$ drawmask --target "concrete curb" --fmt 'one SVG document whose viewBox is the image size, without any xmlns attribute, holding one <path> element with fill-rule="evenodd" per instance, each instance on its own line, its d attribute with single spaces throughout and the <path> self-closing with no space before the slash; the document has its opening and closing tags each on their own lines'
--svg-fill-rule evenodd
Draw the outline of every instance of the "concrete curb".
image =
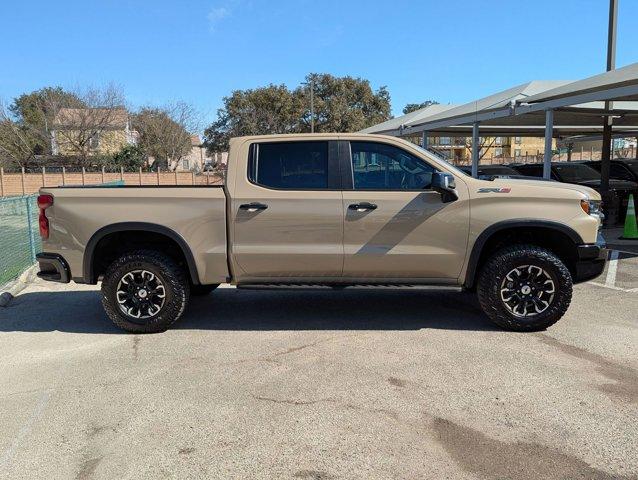
<svg viewBox="0 0 638 480">
<path fill-rule="evenodd" d="M 5 285 L 0 287 L 0 307 L 7 307 L 13 298 L 34 281 L 37 277 L 37 272 L 38 270 L 37 263 L 26 270 L 15 280 Z"/>
</svg>

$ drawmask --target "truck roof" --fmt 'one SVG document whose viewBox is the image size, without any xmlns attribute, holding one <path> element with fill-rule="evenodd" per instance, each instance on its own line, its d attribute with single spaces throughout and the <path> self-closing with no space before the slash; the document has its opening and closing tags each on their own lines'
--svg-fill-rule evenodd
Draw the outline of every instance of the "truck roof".
<svg viewBox="0 0 638 480">
<path fill-rule="evenodd" d="M 385 135 L 358 133 L 349 133 L 346 132 L 342 133 L 306 133 L 284 134 L 256 135 L 236 137 L 231 138 L 231 142 L 235 141 L 258 140 L 265 139 L 263 140 L 280 139 L 284 140 L 289 139 L 293 140 L 300 139 L 320 139 L 341 138 L 348 137 L 346 138 L 377 139 L 391 139 L 396 141 L 398 138 L 396 137 Z"/>
</svg>

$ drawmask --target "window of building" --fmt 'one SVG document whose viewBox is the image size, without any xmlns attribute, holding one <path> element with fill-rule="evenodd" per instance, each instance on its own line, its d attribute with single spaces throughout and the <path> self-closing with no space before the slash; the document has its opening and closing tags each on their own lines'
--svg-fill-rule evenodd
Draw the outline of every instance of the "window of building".
<svg viewBox="0 0 638 480">
<path fill-rule="evenodd" d="M 372 142 L 350 142 L 351 147 L 353 170 L 354 188 L 364 190 L 418 190 L 430 188 L 432 175 L 435 169 L 420 159 L 397 147 L 385 144 Z"/>
<path fill-rule="evenodd" d="M 187 158 L 183 158 L 185 159 L 182 159 L 182 169 L 185 170 L 189 170 L 190 168 L 189 160 Z"/>
<path fill-rule="evenodd" d="M 439 140 L 439 144 L 442 145 L 450 145 L 451 143 L 451 137 L 440 137 Z"/>
<path fill-rule="evenodd" d="M 522 137 L 518 136 L 516 136 L 515 139 L 515 144 L 516 144 L 520 145 L 522 141 Z"/>
<path fill-rule="evenodd" d="M 502 145 L 502 137 L 496 137 L 495 140 L 495 144 L 498 145 Z"/>
<path fill-rule="evenodd" d="M 249 166 L 249 179 L 262 186 L 280 189 L 302 190 L 307 189 L 320 189 L 328 187 L 328 142 L 321 141 L 317 142 L 272 142 L 253 145 L 253 152 Z"/>
<path fill-rule="evenodd" d="M 503 151 L 501 147 L 498 147 L 494 149 L 494 155 L 497 156 L 502 156 L 503 152 Z"/>
<path fill-rule="evenodd" d="M 514 156 L 516 157 L 520 157 L 521 155 L 521 149 L 515 149 L 514 152 Z"/>
</svg>

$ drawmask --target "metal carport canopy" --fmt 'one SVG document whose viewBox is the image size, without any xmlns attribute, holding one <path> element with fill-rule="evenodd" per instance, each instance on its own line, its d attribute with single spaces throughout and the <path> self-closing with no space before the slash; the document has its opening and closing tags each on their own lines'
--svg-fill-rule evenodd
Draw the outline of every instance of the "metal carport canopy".
<svg viewBox="0 0 638 480">
<path fill-rule="evenodd" d="M 509 124 L 516 125 L 511 119 L 505 120 L 513 115 L 516 101 L 572 82 L 569 81 L 552 80 L 535 80 L 511 88 L 480 99 L 420 120 L 411 120 L 406 123 L 399 135 L 404 136 L 411 136 L 422 132 L 424 148 L 428 134 L 454 133 L 446 129 L 452 127 L 467 124 L 472 124 L 472 176 L 476 177 L 478 173 L 479 153 L 480 124 L 489 122 L 493 125 L 503 127 Z"/>
<path fill-rule="evenodd" d="M 554 88 L 517 101 L 522 106 L 516 113 L 525 113 L 530 111 L 551 109 L 597 101 L 621 100 L 626 101 L 638 101 L 638 62 L 623 67 Z"/>
<path fill-rule="evenodd" d="M 570 81 L 550 80 L 541 81 L 535 80 L 508 89 L 445 111 L 423 119 L 411 119 L 405 123 L 401 136 L 412 136 L 421 132 L 442 133 L 448 127 L 481 122 L 493 121 L 511 116 L 516 101 L 559 86 L 570 83 Z"/>
<path fill-rule="evenodd" d="M 479 128 L 481 136 L 516 136 L 543 137 L 545 133 L 545 109 L 515 115 L 512 108 L 507 107 L 491 111 L 491 118 L 480 121 Z M 605 110 L 604 102 L 592 102 L 587 104 L 554 110 L 553 136 L 559 138 L 576 135 L 591 135 L 600 134 L 603 129 L 602 119 L 605 114 L 611 112 Z M 638 130 L 638 102 L 614 102 L 613 114 L 618 117 L 614 120 L 614 134 L 635 134 Z M 468 136 L 472 134 L 474 119 L 465 124 L 453 123 L 446 126 L 442 121 L 432 128 L 428 126 L 426 131 L 430 134 L 453 136 Z M 416 135 L 415 129 L 407 127 L 403 131 L 402 136 Z"/>
<path fill-rule="evenodd" d="M 551 166 L 551 155 L 548 150 L 553 134 L 553 121 L 555 113 L 574 111 L 574 106 L 597 105 L 605 125 L 609 128 L 606 135 L 610 135 L 603 142 L 603 152 L 601 173 L 603 182 L 603 191 L 607 188 L 609 176 L 609 162 L 611 155 L 610 147 L 611 137 L 620 131 L 628 132 L 637 130 L 631 127 L 631 123 L 637 123 L 635 102 L 638 101 L 638 62 L 618 69 L 615 69 L 533 95 L 527 98 L 518 100 L 513 113 L 522 118 L 536 112 L 545 112 L 546 120 L 544 171 L 544 177 L 549 179 Z"/>
<path fill-rule="evenodd" d="M 402 132 L 408 122 L 415 122 L 424 121 L 428 118 L 439 114 L 447 110 L 457 107 L 457 105 L 450 105 L 434 104 L 423 108 L 398 117 L 396 117 L 368 128 L 361 130 L 360 133 L 367 133 L 382 134 L 394 136 L 402 136 Z"/>
</svg>

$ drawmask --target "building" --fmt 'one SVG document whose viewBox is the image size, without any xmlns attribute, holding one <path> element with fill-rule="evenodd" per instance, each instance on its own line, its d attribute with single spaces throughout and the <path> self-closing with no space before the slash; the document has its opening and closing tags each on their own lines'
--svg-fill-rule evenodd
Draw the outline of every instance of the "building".
<svg viewBox="0 0 638 480">
<path fill-rule="evenodd" d="M 116 108 L 61 108 L 55 115 L 50 133 L 52 153 L 56 155 L 81 156 L 106 155 L 114 154 L 127 145 L 135 144 L 137 139 L 137 132 L 131 129 L 129 115 L 125 108 L 120 107 Z"/>
<path fill-rule="evenodd" d="M 512 137 L 498 137 L 481 137 L 481 147 L 479 155 L 482 163 L 501 163 L 505 161 L 515 161 L 519 157 L 531 157 L 541 155 L 544 150 L 544 138 L 518 136 Z M 456 137 L 434 136 L 428 138 L 428 146 L 456 164 L 469 164 L 471 160 L 471 137 Z M 419 136 L 411 140 L 418 144 L 422 141 Z"/>
<path fill-rule="evenodd" d="M 178 161 L 175 170 L 180 171 L 189 171 L 200 172 L 206 169 L 211 168 L 214 164 L 214 159 L 208 155 L 205 147 L 202 143 L 198 134 L 192 134 L 190 137 L 191 149 L 189 153 Z"/>
</svg>

